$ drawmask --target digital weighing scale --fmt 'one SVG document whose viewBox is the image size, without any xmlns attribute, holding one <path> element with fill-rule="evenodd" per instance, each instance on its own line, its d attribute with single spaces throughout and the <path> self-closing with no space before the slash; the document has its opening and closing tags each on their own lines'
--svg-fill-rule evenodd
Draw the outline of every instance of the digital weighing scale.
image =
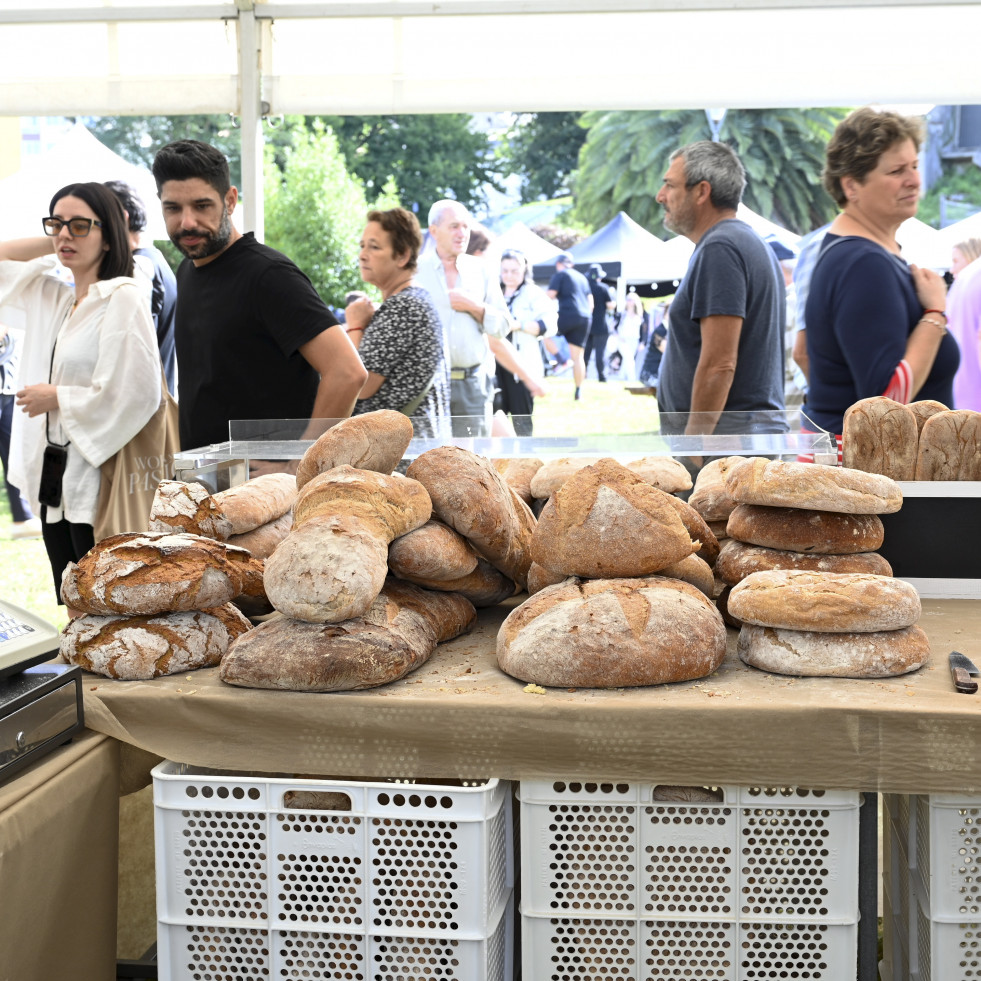
<svg viewBox="0 0 981 981">
<path fill-rule="evenodd" d="M 81 671 L 77 666 L 59 663 L 47 663 L 58 654 L 60 633 L 53 625 L 14 605 L 0 600 L 0 782 L 5 780 L 69 740 L 84 727 L 81 681 Z"/>
</svg>

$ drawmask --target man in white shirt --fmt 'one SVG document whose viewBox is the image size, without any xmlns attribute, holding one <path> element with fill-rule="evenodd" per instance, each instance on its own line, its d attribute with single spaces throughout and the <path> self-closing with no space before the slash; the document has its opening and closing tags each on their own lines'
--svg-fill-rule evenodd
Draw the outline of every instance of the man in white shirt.
<svg viewBox="0 0 981 981">
<path fill-rule="evenodd" d="M 519 368 L 513 351 L 503 340 L 513 328 L 497 278 L 479 258 L 466 254 L 472 219 L 467 209 L 457 201 L 447 199 L 434 203 L 429 212 L 429 228 L 435 247 L 421 256 L 415 282 L 430 293 L 442 323 L 451 380 L 451 410 L 454 436 L 485 435 L 490 432 L 493 386 L 485 368 L 488 344 L 496 359 L 508 370 L 515 371 Z"/>
</svg>

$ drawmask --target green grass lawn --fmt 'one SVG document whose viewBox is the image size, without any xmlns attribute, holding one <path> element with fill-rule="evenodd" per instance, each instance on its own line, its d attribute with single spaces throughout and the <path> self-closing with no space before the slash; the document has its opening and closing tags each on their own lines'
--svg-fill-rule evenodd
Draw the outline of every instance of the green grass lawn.
<svg viewBox="0 0 981 981">
<path fill-rule="evenodd" d="M 547 396 L 536 400 L 534 418 L 536 435 L 543 436 L 645 433 L 656 428 L 656 401 L 649 396 L 631 394 L 618 382 L 598 383 L 590 380 L 584 384 L 581 401 L 573 400 L 574 386 L 570 373 L 556 378 L 545 379 Z M 44 545 L 40 538 L 17 541 L 10 540 L 11 516 L 6 495 L 0 491 L 0 598 L 27 609 L 61 629 L 67 621 L 63 607 L 58 606 Z"/>
</svg>

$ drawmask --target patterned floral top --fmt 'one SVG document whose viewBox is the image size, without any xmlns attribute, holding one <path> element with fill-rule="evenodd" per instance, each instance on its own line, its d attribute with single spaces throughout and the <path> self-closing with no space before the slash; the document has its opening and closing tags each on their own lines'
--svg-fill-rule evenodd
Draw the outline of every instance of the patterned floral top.
<svg viewBox="0 0 981 981">
<path fill-rule="evenodd" d="M 450 409 L 449 371 L 445 358 L 441 323 L 429 293 L 420 287 L 410 286 L 386 299 L 377 310 L 365 329 L 358 352 L 366 369 L 384 377 L 384 381 L 375 394 L 357 402 L 354 412 L 360 414 L 381 409 L 401 411 L 430 386 L 421 403 L 410 415 L 417 437 L 448 436 Z"/>
</svg>

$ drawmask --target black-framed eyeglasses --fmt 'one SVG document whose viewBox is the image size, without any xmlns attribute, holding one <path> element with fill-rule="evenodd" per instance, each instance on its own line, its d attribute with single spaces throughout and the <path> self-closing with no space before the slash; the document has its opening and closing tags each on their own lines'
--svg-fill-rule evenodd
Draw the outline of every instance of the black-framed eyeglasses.
<svg viewBox="0 0 981 981">
<path fill-rule="evenodd" d="M 75 238 L 88 236 L 93 225 L 100 228 L 104 225 L 98 220 L 78 217 L 65 221 L 52 217 L 42 218 L 42 224 L 45 234 L 49 236 L 57 236 L 66 225 L 71 236 Z"/>
</svg>

